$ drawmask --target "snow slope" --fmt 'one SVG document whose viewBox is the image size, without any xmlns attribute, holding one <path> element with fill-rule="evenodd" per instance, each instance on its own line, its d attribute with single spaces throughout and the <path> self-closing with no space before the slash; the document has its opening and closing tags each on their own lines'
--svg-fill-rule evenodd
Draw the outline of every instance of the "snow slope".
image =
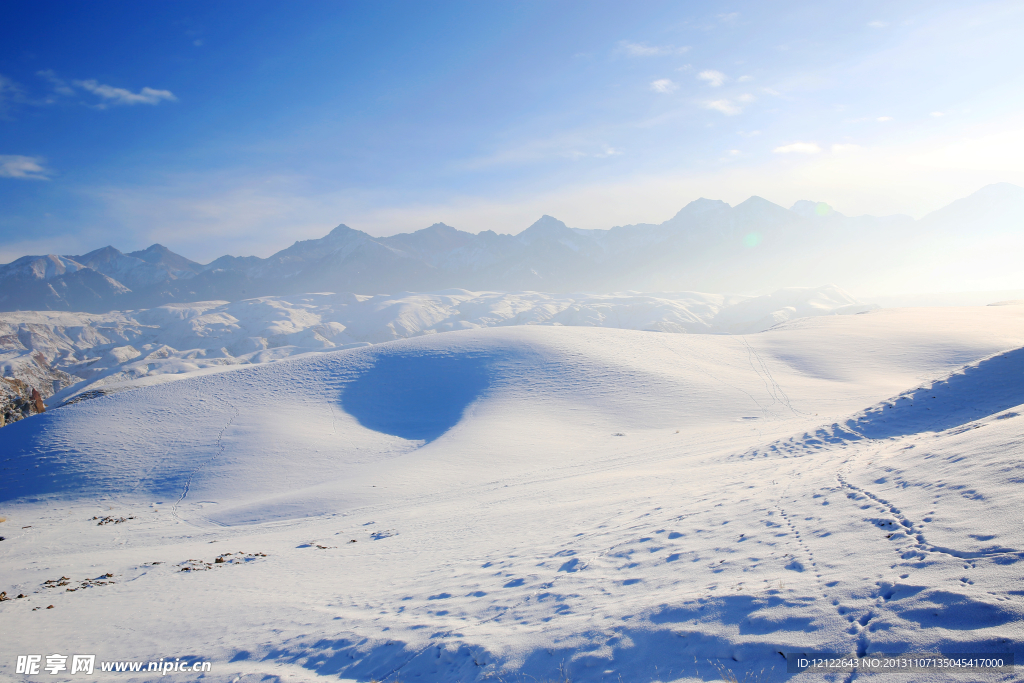
<svg viewBox="0 0 1024 683">
<path fill-rule="evenodd" d="M 862 315 L 802 318 L 754 335 L 688 335 L 579 327 L 521 326 L 430 335 L 227 371 L 79 402 L 15 424 L 0 432 L 1 591 L 25 597 L 0 603 L 5 652 L 89 652 L 103 659 L 203 658 L 214 663 L 204 680 L 663 681 L 719 679 L 718 667 L 763 680 L 851 680 L 846 675 L 788 674 L 780 652 L 1024 652 L 1019 456 L 1024 428 L 1024 306 L 882 311 Z M 891 680 L 979 680 L 975 675 L 900 675 Z M 157 680 L 161 676 L 116 674 L 108 680 Z M 0 659 L 0 675 L 13 676 L 14 657 Z M 112 583 L 78 588 L 108 572 Z M 48 589 L 45 581 L 64 577 L 68 586 Z"/>
<path fill-rule="evenodd" d="M 108 391 L 126 386 L 164 381 L 198 370 L 218 370 L 230 365 L 264 363 L 303 353 L 339 349 L 452 330 L 530 324 L 610 327 L 671 332 L 708 333 L 759 331 L 789 319 L 805 316 L 858 313 L 875 307 L 859 303 L 834 286 L 794 288 L 759 297 L 689 293 L 590 295 L 555 295 L 533 292 L 507 293 L 455 291 L 372 296 L 322 293 L 249 299 L 233 303 L 218 301 L 165 305 L 153 309 L 99 314 L 45 311 L 0 313 L 0 366 L 4 375 L 25 380 L 50 397 L 52 380 L 59 381 L 61 390 L 49 403 L 53 406 L 87 391 Z"/>
</svg>

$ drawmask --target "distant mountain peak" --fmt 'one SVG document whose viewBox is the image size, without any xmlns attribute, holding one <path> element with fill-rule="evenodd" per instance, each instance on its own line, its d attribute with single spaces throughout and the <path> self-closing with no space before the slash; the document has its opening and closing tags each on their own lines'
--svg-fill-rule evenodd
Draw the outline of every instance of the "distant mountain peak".
<svg viewBox="0 0 1024 683">
<path fill-rule="evenodd" d="M 729 204 L 721 200 L 715 200 L 702 197 L 690 202 L 679 211 L 674 218 L 686 215 L 690 215 L 701 214 L 711 212 L 721 212 L 729 210 L 731 208 Z"/>
<path fill-rule="evenodd" d="M 972 195 L 991 195 L 995 194 L 1001 196 L 1024 196 L 1024 188 L 1008 182 L 995 183 L 984 186 Z"/>
<path fill-rule="evenodd" d="M 941 223 L 959 224 L 964 227 L 979 225 L 1001 224 L 1007 228 L 1016 230 L 1024 219 L 1024 189 L 1011 183 L 998 183 L 988 185 L 969 195 L 931 213 L 921 219 L 923 223 L 930 226 Z"/>
<path fill-rule="evenodd" d="M 532 225 L 545 224 L 552 224 L 565 225 L 562 221 L 548 214 L 544 214 Z"/>
<path fill-rule="evenodd" d="M 353 229 L 342 223 L 340 224 L 330 231 L 326 237 L 330 238 L 333 237 L 345 237 L 349 236 L 352 232 L 360 232 L 354 229 Z"/>
<path fill-rule="evenodd" d="M 841 216 L 843 215 L 835 211 L 835 209 L 825 202 L 818 202 L 807 200 L 799 200 L 790 207 L 790 210 L 804 217 L 811 218 L 823 217 L 835 215 Z"/>
<path fill-rule="evenodd" d="M 113 246 L 108 245 L 79 256 L 75 256 L 69 257 L 79 262 L 84 263 L 91 261 L 109 260 L 115 258 L 126 256 Z"/>
<path fill-rule="evenodd" d="M 442 222 L 437 222 L 426 228 L 423 228 L 410 234 L 417 236 L 431 236 L 429 235 L 444 236 L 468 235 L 471 233 L 466 233 Z"/>
<path fill-rule="evenodd" d="M 151 263 L 159 260 L 160 257 L 167 254 L 174 254 L 168 248 L 158 243 L 155 243 L 144 249 L 128 253 L 128 255 Z"/>
<path fill-rule="evenodd" d="M 145 249 L 129 253 L 125 256 L 134 258 L 161 269 L 176 272 L 187 272 L 196 273 L 202 270 L 201 265 L 174 252 L 159 243 L 154 243 Z"/>
<path fill-rule="evenodd" d="M 528 228 L 517 235 L 518 240 L 527 244 L 531 244 L 538 239 L 553 239 L 572 238 L 577 235 L 565 225 L 566 224 L 554 217 L 545 214 Z"/>
<path fill-rule="evenodd" d="M 739 209 L 742 207 L 758 207 L 783 209 L 785 208 L 757 195 L 753 195 L 733 208 Z"/>
</svg>

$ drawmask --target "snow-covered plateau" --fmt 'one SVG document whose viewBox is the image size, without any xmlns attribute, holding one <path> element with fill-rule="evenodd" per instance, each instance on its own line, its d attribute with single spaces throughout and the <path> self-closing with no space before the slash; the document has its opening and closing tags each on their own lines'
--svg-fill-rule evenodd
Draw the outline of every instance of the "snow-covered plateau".
<svg viewBox="0 0 1024 683">
<path fill-rule="evenodd" d="M 210 661 L 204 681 L 553 681 L 860 680 L 868 675 L 789 673 L 782 653 L 1024 653 L 1024 536 L 1020 463 L 1024 432 L 1024 305 L 963 308 L 874 310 L 864 314 L 803 317 L 744 335 L 680 334 L 600 327 L 525 325 L 452 331 L 226 369 L 68 404 L 0 429 L 0 587 L 1 677 L 8 680 L 61 680 L 60 675 L 16 675 L 15 655 L 91 653 L 102 661 Z M 1014 673 L 871 674 L 881 681 L 1019 680 Z M 101 673 L 91 680 L 196 680 L 195 674 Z"/>
</svg>

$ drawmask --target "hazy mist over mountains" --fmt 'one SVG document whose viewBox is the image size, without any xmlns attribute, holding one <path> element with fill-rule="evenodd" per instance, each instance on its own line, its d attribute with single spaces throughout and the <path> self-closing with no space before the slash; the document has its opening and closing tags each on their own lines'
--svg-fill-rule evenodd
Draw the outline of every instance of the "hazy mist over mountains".
<svg viewBox="0 0 1024 683">
<path fill-rule="evenodd" d="M 916 221 L 907 215 L 846 217 L 821 202 L 799 201 L 788 209 L 756 196 L 734 206 L 714 199 L 695 199 L 665 223 L 617 226 L 606 230 L 573 229 L 547 214 L 516 236 L 487 230 L 474 234 L 440 223 L 415 232 L 379 238 L 341 224 L 322 238 L 297 242 L 267 258 L 223 256 L 203 266 L 158 244 L 126 255 L 110 245 L 82 255 L 25 256 L 0 268 L 0 310 L 68 310 L 90 312 L 146 308 L 172 302 L 224 300 L 325 291 L 377 294 L 457 288 L 472 290 L 565 292 L 668 291 L 728 292 L 758 294 L 785 287 L 814 286 L 830 281 L 859 296 L 883 293 L 1024 288 L 1018 267 L 1022 253 L 1019 233 L 1024 221 L 1024 189 L 1005 183 L 988 186 Z"/>
</svg>

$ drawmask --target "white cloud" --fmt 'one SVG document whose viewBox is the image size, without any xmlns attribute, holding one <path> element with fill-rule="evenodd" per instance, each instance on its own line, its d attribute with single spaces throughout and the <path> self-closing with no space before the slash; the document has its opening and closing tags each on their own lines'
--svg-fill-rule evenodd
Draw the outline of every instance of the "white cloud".
<svg viewBox="0 0 1024 683">
<path fill-rule="evenodd" d="M 626 41 L 620 41 L 618 51 L 630 56 L 639 57 L 655 56 L 676 55 L 683 54 L 689 50 L 690 46 L 683 46 L 679 47 L 671 46 L 651 46 L 644 43 L 633 43 Z"/>
<path fill-rule="evenodd" d="M 17 155 L 0 155 L 0 177 L 36 180 L 48 180 L 48 171 L 43 165 L 43 158 Z"/>
<path fill-rule="evenodd" d="M 790 153 L 809 154 L 816 154 L 821 152 L 821 148 L 814 143 L 797 142 L 775 148 L 772 152 L 786 154 Z"/>
<path fill-rule="evenodd" d="M 178 99 L 168 90 L 158 90 L 147 87 L 143 87 L 139 93 L 133 93 L 126 89 L 100 84 L 94 79 L 82 81 L 75 81 L 75 85 L 93 93 L 107 100 L 116 105 L 157 104 L 163 100 L 174 101 Z"/>
<path fill-rule="evenodd" d="M 704 108 L 718 111 L 726 115 L 734 115 L 740 113 L 743 108 L 739 106 L 727 99 L 723 99 L 721 100 L 717 100 L 705 102 L 703 104 Z"/>
<path fill-rule="evenodd" d="M 893 117 L 886 116 L 882 116 L 875 119 L 880 122 L 884 122 L 891 121 Z"/>
<path fill-rule="evenodd" d="M 868 23 L 867 26 L 874 28 L 884 28 L 888 26 L 888 23 L 886 22 L 876 20 Z"/>
<path fill-rule="evenodd" d="M 706 82 L 713 87 L 720 87 L 727 79 L 726 75 L 721 72 L 714 70 L 706 70 L 701 72 L 697 76 L 697 78 Z"/>
<path fill-rule="evenodd" d="M 770 88 L 765 87 L 760 90 L 766 94 L 774 96 L 781 96 L 781 93 L 775 90 Z"/>
<path fill-rule="evenodd" d="M 929 114 L 933 117 L 940 117 L 944 116 L 944 112 L 934 111 L 936 112 L 932 112 Z"/>
<path fill-rule="evenodd" d="M 749 75 L 743 75 L 738 78 L 737 77 L 737 82 L 747 82 L 753 80 L 753 77 Z"/>
<path fill-rule="evenodd" d="M 746 104 L 751 102 L 756 101 L 756 97 L 749 93 L 747 94 L 742 94 L 737 97 L 738 101 Z"/>
<path fill-rule="evenodd" d="M 659 79 L 650 83 L 650 87 L 653 91 L 666 94 L 675 91 L 678 87 L 674 82 L 669 79 Z"/>
</svg>

